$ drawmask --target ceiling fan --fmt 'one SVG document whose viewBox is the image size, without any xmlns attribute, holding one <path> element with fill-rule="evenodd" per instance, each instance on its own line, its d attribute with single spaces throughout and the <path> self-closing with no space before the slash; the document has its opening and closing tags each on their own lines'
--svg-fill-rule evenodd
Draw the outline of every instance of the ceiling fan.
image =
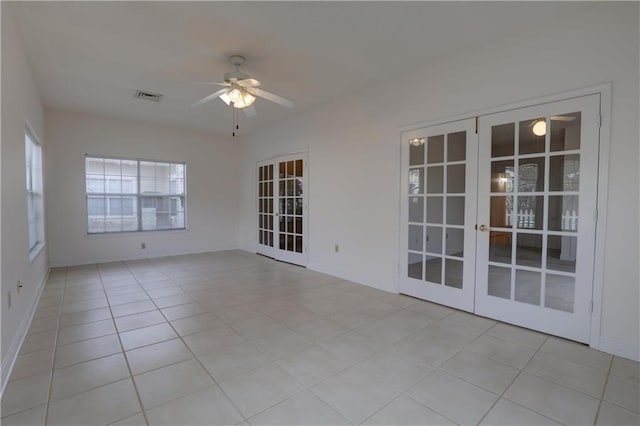
<svg viewBox="0 0 640 426">
<path fill-rule="evenodd" d="M 233 55 L 228 58 L 236 70 L 224 74 L 224 83 L 206 83 L 209 84 L 223 86 L 223 88 L 211 94 L 192 104 L 192 107 L 197 107 L 205 104 L 217 98 L 219 98 L 229 106 L 238 109 L 242 109 L 247 117 L 252 117 L 256 115 L 254 104 L 256 97 L 260 97 L 283 106 L 290 108 L 294 106 L 294 102 L 264 90 L 260 88 L 261 82 L 253 78 L 249 75 L 239 70 L 246 60 L 243 56 L 237 55 Z"/>
<path fill-rule="evenodd" d="M 537 136 L 544 136 L 546 133 L 546 129 L 547 127 L 545 118 L 540 118 L 532 121 L 529 125 L 533 132 Z M 575 116 L 567 115 L 554 115 L 549 118 L 553 121 L 557 121 L 568 122 L 573 121 L 577 118 Z"/>
</svg>

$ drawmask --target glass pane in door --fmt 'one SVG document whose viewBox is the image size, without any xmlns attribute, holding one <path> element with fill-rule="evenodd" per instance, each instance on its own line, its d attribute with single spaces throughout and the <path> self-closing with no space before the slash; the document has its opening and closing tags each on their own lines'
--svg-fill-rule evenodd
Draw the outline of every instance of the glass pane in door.
<svg viewBox="0 0 640 426">
<path fill-rule="evenodd" d="M 422 223 L 424 220 L 424 197 L 409 197 L 409 206 L 408 210 L 409 214 L 409 219 L 408 217 L 409 222 L 417 222 Z"/>
<path fill-rule="evenodd" d="M 280 171 L 279 186 L 279 248 L 287 252 L 300 253 L 304 252 L 303 234 L 304 200 L 304 164 L 302 159 L 279 162 L 278 167 Z"/>
<path fill-rule="evenodd" d="M 273 247 L 273 234 L 274 230 L 273 226 L 274 210 L 274 193 L 273 188 L 274 184 L 273 173 L 273 164 L 258 166 L 258 243 L 266 246 Z"/>
<path fill-rule="evenodd" d="M 581 129 L 580 123 L 581 121 L 581 112 L 574 112 L 560 115 L 555 115 L 551 117 L 550 146 L 550 151 L 568 151 L 580 149 Z"/>
<path fill-rule="evenodd" d="M 571 313 L 574 309 L 575 277 L 568 275 L 546 274 L 546 282 L 545 307 Z"/>
<path fill-rule="evenodd" d="M 546 129 L 547 125 L 547 120 L 543 117 L 532 120 L 527 120 L 519 122 L 519 137 L 518 152 L 520 155 L 529 154 L 540 153 L 545 151 L 545 134 L 537 130 L 540 128 Z"/>
<path fill-rule="evenodd" d="M 462 131 L 460 132 L 452 133 L 448 134 L 447 149 L 447 159 L 449 162 L 456 161 L 464 161 L 466 158 L 466 132 Z"/>
<path fill-rule="evenodd" d="M 511 268 L 507 268 L 489 265 L 488 272 L 488 295 L 510 300 L 511 296 L 511 274 L 512 272 Z"/>
<path fill-rule="evenodd" d="M 512 156 L 514 153 L 515 131 L 515 123 L 507 123 L 505 124 L 493 126 L 491 130 L 491 157 L 493 158 L 507 156 Z"/>
<path fill-rule="evenodd" d="M 459 131 L 422 138 L 413 138 L 408 141 L 409 145 L 408 226 L 407 230 L 408 242 L 408 277 L 458 289 L 463 288 L 463 270 L 466 185 L 466 155 L 467 131 Z"/>
<path fill-rule="evenodd" d="M 408 131 L 402 134 L 401 163 L 403 200 L 401 204 L 402 220 L 404 230 L 401 234 L 402 266 L 398 288 L 402 293 L 460 309 L 469 312 L 473 311 L 474 295 L 476 234 L 470 221 L 474 219 L 476 207 L 477 160 L 478 150 L 474 119 L 466 119 Z"/>
<path fill-rule="evenodd" d="M 459 260 L 447 259 L 445 261 L 445 286 L 453 287 L 461 289 L 463 284 L 463 262 Z"/>
<path fill-rule="evenodd" d="M 424 279 L 423 278 L 423 262 L 422 255 L 413 253 L 409 253 L 408 258 L 408 263 L 407 267 L 408 273 L 408 277 L 420 280 Z"/>
<path fill-rule="evenodd" d="M 488 257 L 488 295 L 517 302 L 572 313 L 574 308 L 580 183 L 581 112 L 569 112 L 564 114 L 530 118 L 510 123 L 495 125 L 491 128 L 490 189 L 488 206 L 490 222 Z"/>
</svg>

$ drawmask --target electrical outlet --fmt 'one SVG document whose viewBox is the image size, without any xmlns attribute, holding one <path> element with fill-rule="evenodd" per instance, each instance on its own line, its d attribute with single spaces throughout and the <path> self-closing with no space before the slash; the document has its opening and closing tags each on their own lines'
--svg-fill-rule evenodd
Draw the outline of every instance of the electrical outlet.
<svg viewBox="0 0 640 426">
<path fill-rule="evenodd" d="M 7 300 L 8 308 L 10 309 L 12 305 L 12 301 L 11 297 L 12 295 L 10 291 L 7 294 Z"/>
<path fill-rule="evenodd" d="M 22 285 L 20 280 L 17 280 L 16 289 L 17 294 L 19 294 L 21 289 L 24 286 Z"/>
<path fill-rule="evenodd" d="M 146 249 L 146 242 L 142 242 L 141 245 L 141 249 Z"/>
<path fill-rule="evenodd" d="M 337 243 L 334 248 L 335 252 L 335 253 L 339 253 L 339 246 Z"/>
</svg>

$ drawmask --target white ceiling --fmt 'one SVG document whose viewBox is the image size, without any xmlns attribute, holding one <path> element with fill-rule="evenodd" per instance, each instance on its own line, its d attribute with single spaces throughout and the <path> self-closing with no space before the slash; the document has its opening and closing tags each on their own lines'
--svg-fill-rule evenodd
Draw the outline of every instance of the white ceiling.
<svg viewBox="0 0 640 426">
<path fill-rule="evenodd" d="M 210 86 L 193 83 L 199 81 L 221 81 L 223 73 L 232 69 L 227 59 L 230 54 L 243 54 L 248 60 L 243 70 L 263 82 L 263 88 L 293 100 L 297 105 L 292 111 L 261 99 L 256 102 L 258 117 L 241 120 L 241 132 L 245 134 L 311 107 L 391 79 L 398 79 L 446 56 L 558 22 L 590 5 L 583 3 L 427 2 L 144 2 L 15 2 L 12 6 L 40 92 L 47 106 L 176 125 L 231 135 L 231 110 L 218 99 L 198 109 L 189 108 L 192 103 L 213 91 Z M 165 94 L 164 100 L 157 104 L 135 99 L 132 94 L 138 89 Z"/>
</svg>

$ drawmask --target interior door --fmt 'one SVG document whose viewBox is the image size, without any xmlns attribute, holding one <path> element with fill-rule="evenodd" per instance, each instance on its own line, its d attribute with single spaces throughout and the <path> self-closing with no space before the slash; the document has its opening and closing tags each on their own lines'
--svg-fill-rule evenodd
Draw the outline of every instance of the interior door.
<svg viewBox="0 0 640 426">
<path fill-rule="evenodd" d="M 257 172 L 257 196 L 258 238 L 258 245 L 257 252 L 270 257 L 275 257 L 274 241 L 276 240 L 277 232 L 275 228 L 276 224 L 276 219 L 274 208 L 277 205 L 274 187 L 274 183 L 276 179 L 274 172 L 275 167 L 272 161 L 258 163 Z"/>
<path fill-rule="evenodd" d="M 307 236 L 308 232 L 307 219 L 307 186 L 308 180 L 306 154 L 296 154 L 259 162 L 257 169 L 258 221 L 257 252 L 279 260 L 299 265 L 306 266 L 307 260 Z"/>
<path fill-rule="evenodd" d="M 582 342 L 589 342 L 593 280 L 592 267 L 594 256 L 598 151 L 599 94 L 479 117 L 479 141 L 477 267 L 475 313 Z"/>
<path fill-rule="evenodd" d="M 402 187 L 401 218 L 402 222 L 401 247 L 401 275 L 398 289 L 403 293 L 472 312 L 474 303 L 476 198 L 477 148 L 474 118 L 410 131 L 402 133 Z"/>
</svg>

